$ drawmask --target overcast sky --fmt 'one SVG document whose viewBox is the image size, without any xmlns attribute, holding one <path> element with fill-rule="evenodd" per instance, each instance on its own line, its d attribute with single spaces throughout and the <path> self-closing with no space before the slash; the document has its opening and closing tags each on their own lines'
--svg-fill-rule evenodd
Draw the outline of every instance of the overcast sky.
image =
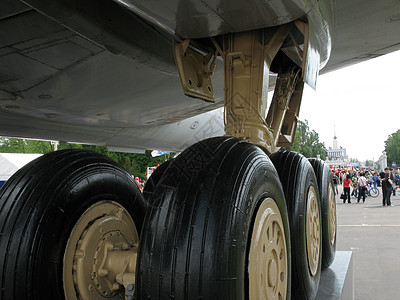
<svg viewBox="0 0 400 300">
<path fill-rule="evenodd" d="M 377 161 L 384 150 L 384 142 L 389 136 L 400 128 L 400 51 L 386 55 L 323 75 L 319 76 L 316 91 L 308 86 L 305 87 L 300 114 L 300 121 L 308 120 L 310 129 L 319 133 L 320 141 L 325 143 L 325 147 L 333 147 L 334 126 L 335 127 L 339 145 L 347 149 L 347 155 L 351 158 L 357 158 L 362 162 L 368 159 Z"/>
</svg>

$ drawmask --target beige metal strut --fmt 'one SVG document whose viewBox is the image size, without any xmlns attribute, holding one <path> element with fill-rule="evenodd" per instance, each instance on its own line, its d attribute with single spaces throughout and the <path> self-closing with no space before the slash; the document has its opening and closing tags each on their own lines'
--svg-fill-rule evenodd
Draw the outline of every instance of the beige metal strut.
<svg viewBox="0 0 400 300">
<path fill-rule="evenodd" d="M 291 30 L 291 24 L 273 28 L 228 35 L 228 45 L 224 51 L 225 73 L 225 123 L 226 135 L 239 137 L 248 140 L 264 149 L 269 154 L 275 152 L 278 147 L 292 145 L 294 138 L 304 82 L 300 78 L 301 74 L 300 69 L 293 63 L 285 68 L 280 68 L 278 75 L 273 98 L 267 113 L 269 78 L 269 72 L 274 59 Z"/>
<path fill-rule="evenodd" d="M 184 91 L 188 95 L 197 97 L 209 101 L 213 100 L 210 76 L 215 66 L 216 54 L 221 55 L 224 61 L 224 103 L 225 111 L 224 118 L 226 135 L 245 139 L 259 146 L 270 155 L 281 147 L 293 145 L 294 140 L 304 84 L 302 78 L 301 68 L 284 54 L 276 56 L 287 40 L 291 40 L 293 44 L 291 54 L 296 53 L 300 59 L 296 62 L 301 66 L 304 62 L 304 55 L 307 49 L 301 49 L 298 42 L 291 31 L 298 29 L 304 37 L 302 45 L 306 45 L 306 31 L 308 27 L 305 23 L 297 22 L 275 27 L 230 34 L 210 39 L 216 49 L 205 55 L 188 49 L 189 40 L 175 44 L 175 55 Z M 273 97 L 271 103 L 268 108 L 268 92 L 271 67 L 273 63 L 278 74 Z M 196 86 L 198 95 L 193 94 Z M 203 95 L 202 89 L 206 91 Z M 186 57 L 190 57 L 189 61 Z"/>
</svg>

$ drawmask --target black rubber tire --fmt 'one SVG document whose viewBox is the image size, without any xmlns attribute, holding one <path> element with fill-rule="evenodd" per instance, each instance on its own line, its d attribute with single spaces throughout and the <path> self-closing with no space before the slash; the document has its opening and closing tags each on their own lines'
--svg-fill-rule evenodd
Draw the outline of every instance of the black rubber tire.
<svg viewBox="0 0 400 300">
<path fill-rule="evenodd" d="M 313 158 L 308 158 L 315 172 L 319 189 L 320 203 L 322 222 L 322 270 L 330 266 L 334 260 L 336 251 L 336 236 L 337 230 L 336 205 L 333 181 L 333 176 L 329 166 L 319 159 Z M 331 219 L 334 224 L 329 224 Z"/>
<path fill-rule="evenodd" d="M 146 218 L 139 249 L 136 283 L 138 299 L 239 299 L 248 299 L 249 290 L 248 286 L 249 280 L 247 270 L 249 247 L 254 217 L 262 200 L 268 197 L 274 199 L 282 216 L 287 252 L 288 268 L 281 274 L 285 279 L 286 299 L 290 299 L 290 242 L 288 220 L 283 192 L 277 173 L 269 158 L 257 147 L 248 142 L 234 138 L 220 137 L 200 142 L 190 147 L 173 160 L 156 187 Z"/>
<path fill-rule="evenodd" d="M 318 186 L 315 174 L 311 165 L 305 157 L 298 153 L 284 150 L 273 153 L 270 157 L 276 168 L 283 186 L 285 196 L 288 210 L 290 229 L 292 252 L 292 299 L 314 299 L 318 290 L 321 271 L 321 251 L 319 251 L 318 262 L 315 274 L 313 276 L 309 266 L 309 259 L 307 253 L 307 241 L 306 230 L 308 214 L 307 213 L 307 196 L 310 188 L 314 188 L 316 196 L 318 197 Z M 321 230 L 319 230 L 319 242 L 320 244 L 319 249 L 321 249 Z M 319 200 L 315 202 L 319 206 Z M 320 214 L 318 219 L 321 220 Z"/>
<path fill-rule="evenodd" d="M 63 280 L 63 257 L 68 238 L 74 225 L 84 211 L 94 203 L 101 201 L 114 201 L 120 203 L 130 214 L 140 232 L 146 209 L 144 199 L 132 178 L 126 171 L 111 159 L 97 153 L 74 149 L 55 152 L 42 156 L 19 170 L 3 187 L 0 191 L 0 275 L 1 293 L 0 298 L 4 300 L 17 299 L 64 299 Z"/>
</svg>

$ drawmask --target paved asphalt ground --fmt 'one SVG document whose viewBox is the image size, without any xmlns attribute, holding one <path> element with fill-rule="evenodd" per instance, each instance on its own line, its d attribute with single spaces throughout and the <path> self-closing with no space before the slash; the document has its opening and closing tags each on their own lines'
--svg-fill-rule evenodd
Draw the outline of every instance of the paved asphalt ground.
<svg viewBox="0 0 400 300">
<path fill-rule="evenodd" d="M 351 204 L 344 204 L 339 197 L 341 192 L 342 186 L 339 185 L 339 195 L 336 196 L 337 210 L 337 251 L 352 251 L 353 255 L 354 277 L 354 294 L 356 300 L 394 300 L 400 299 L 400 197 L 399 193 L 391 197 L 393 207 L 382 206 L 382 198 L 381 189 L 378 198 L 367 197 L 365 203 L 357 203 L 357 198 L 351 197 Z"/>
</svg>

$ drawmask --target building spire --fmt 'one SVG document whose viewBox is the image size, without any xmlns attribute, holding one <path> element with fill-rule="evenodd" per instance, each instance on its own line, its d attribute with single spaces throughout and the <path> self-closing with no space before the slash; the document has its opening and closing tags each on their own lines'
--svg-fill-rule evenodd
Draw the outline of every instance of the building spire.
<svg viewBox="0 0 400 300">
<path fill-rule="evenodd" d="M 334 123 L 334 140 L 338 139 L 337 138 L 336 131 L 336 126 Z"/>
<path fill-rule="evenodd" d="M 338 142 L 336 134 L 336 127 L 334 124 L 334 134 L 333 145 L 333 149 L 338 149 Z"/>
</svg>

